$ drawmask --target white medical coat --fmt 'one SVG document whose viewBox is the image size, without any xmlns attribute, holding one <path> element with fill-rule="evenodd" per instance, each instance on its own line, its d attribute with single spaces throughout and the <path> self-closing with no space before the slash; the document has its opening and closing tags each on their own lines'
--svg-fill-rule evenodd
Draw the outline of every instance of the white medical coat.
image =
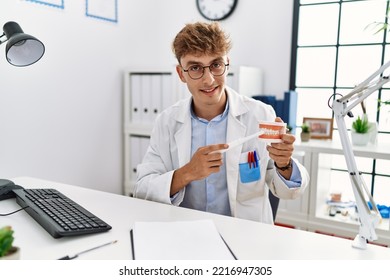
<svg viewBox="0 0 390 280">
<path fill-rule="evenodd" d="M 298 162 L 294 160 L 300 172 L 302 180 L 301 186 L 297 188 L 288 188 L 274 168 L 274 164 L 266 149 L 267 143 L 256 138 L 226 152 L 226 167 L 228 194 L 232 216 L 267 223 L 273 224 L 272 211 L 268 197 L 268 191 L 271 190 L 273 194 L 282 199 L 293 199 L 298 197 L 303 193 L 309 182 L 309 176 L 305 168 Z M 151 135 L 149 146 L 141 164 L 137 165 L 137 182 L 135 186 L 134 195 L 136 197 L 168 204 L 172 204 L 170 194 L 170 187 L 174 171 L 188 163 L 191 158 L 191 116 L 190 109 L 192 97 L 189 97 L 164 110 L 158 117 Z M 252 98 L 240 95 L 232 89 L 227 88 L 229 107 L 226 139 L 228 143 L 239 138 L 247 136 L 259 131 L 259 121 L 275 121 L 275 111 L 271 106 Z M 259 152 L 261 178 L 257 181 L 249 183 L 241 183 L 239 176 L 239 162 L 241 154 L 255 149 Z M 185 194 L 185 188 L 179 192 L 173 203 L 179 206 Z"/>
</svg>

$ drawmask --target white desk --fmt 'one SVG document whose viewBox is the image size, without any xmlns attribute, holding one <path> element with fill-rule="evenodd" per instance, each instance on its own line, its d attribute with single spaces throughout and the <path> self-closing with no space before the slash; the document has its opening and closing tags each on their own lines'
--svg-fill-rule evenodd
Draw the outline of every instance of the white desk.
<svg viewBox="0 0 390 280">
<path fill-rule="evenodd" d="M 125 260 L 132 259 L 129 231 L 135 221 L 164 221 L 210 219 L 214 221 L 219 231 L 238 259 L 255 260 L 283 260 L 294 259 L 301 260 L 314 259 L 318 260 L 329 259 L 390 259 L 390 248 L 373 245 L 368 245 L 367 250 L 361 250 L 352 248 L 350 240 L 281 227 L 263 224 L 255 222 L 201 212 L 123 196 L 52 182 L 31 178 L 14 178 L 14 182 L 26 188 L 56 188 L 69 197 L 111 225 L 112 229 L 108 232 L 77 237 L 54 239 L 34 220 L 24 211 L 8 216 L 0 218 L 1 225 L 11 225 L 15 231 L 15 245 L 21 247 L 21 259 L 30 260 L 34 259 L 47 260 L 56 259 L 65 255 L 70 255 L 113 240 L 119 240 L 116 244 L 111 245 L 80 255 L 79 259 L 87 259 L 91 260 L 100 259 Z M 0 202 L 0 213 L 6 213 L 20 208 L 14 198 Z"/>
</svg>

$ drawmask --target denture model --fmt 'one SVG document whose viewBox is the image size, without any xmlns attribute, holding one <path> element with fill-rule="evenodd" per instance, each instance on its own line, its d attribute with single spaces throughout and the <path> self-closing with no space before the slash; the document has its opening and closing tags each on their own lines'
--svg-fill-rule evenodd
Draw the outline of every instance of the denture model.
<svg viewBox="0 0 390 280">
<path fill-rule="evenodd" d="M 275 143 L 282 142 L 281 137 L 281 135 L 286 133 L 286 123 L 276 122 L 259 122 L 259 127 L 263 133 L 263 134 L 259 136 L 260 139 L 271 143 Z"/>
</svg>

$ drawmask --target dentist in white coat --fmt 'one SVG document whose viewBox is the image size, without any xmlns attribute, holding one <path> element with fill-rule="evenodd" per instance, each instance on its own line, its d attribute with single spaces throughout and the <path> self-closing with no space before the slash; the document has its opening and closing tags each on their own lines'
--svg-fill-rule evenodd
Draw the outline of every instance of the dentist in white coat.
<svg viewBox="0 0 390 280">
<path fill-rule="evenodd" d="M 225 85 L 230 62 L 228 55 L 232 43 L 217 22 L 209 23 L 199 22 L 187 25 L 176 35 L 173 45 L 173 51 L 179 63 L 176 68 L 181 81 L 187 84 L 191 96 L 179 102 L 162 112 L 157 119 L 150 140 L 150 144 L 141 164 L 137 168 L 137 181 L 134 192 L 135 197 L 204 211 L 273 224 L 272 210 L 268 196 L 269 191 L 281 199 L 293 199 L 302 195 L 309 182 L 309 177 L 305 168 L 292 158 L 295 135 L 283 134 L 281 143 L 268 143 L 258 139 L 253 139 L 224 153 L 217 151 L 227 148 L 229 142 L 252 134 L 259 131 L 259 122 L 264 121 L 273 122 L 282 120 L 276 116 L 273 108 L 257 100 L 240 95 Z"/>
</svg>

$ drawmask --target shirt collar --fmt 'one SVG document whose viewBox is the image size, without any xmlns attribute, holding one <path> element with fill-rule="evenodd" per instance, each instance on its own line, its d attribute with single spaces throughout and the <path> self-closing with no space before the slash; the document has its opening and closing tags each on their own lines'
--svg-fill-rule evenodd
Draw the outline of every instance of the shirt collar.
<svg viewBox="0 0 390 280">
<path fill-rule="evenodd" d="M 210 122 L 218 122 L 222 121 L 227 115 L 229 110 L 229 103 L 227 98 L 225 108 L 223 112 L 223 113 L 220 114 L 213 118 Z M 192 105 L 193 101 L 192 99 L 190 108 L 191 114 L 191 118 L 194 120 L 200 121 L 206 123 L 208 123 L 209 121 L 205 119 L 199 117 L 195 115 L 195 114 L 193 110 L 193 106 Z"/>
</svg>

